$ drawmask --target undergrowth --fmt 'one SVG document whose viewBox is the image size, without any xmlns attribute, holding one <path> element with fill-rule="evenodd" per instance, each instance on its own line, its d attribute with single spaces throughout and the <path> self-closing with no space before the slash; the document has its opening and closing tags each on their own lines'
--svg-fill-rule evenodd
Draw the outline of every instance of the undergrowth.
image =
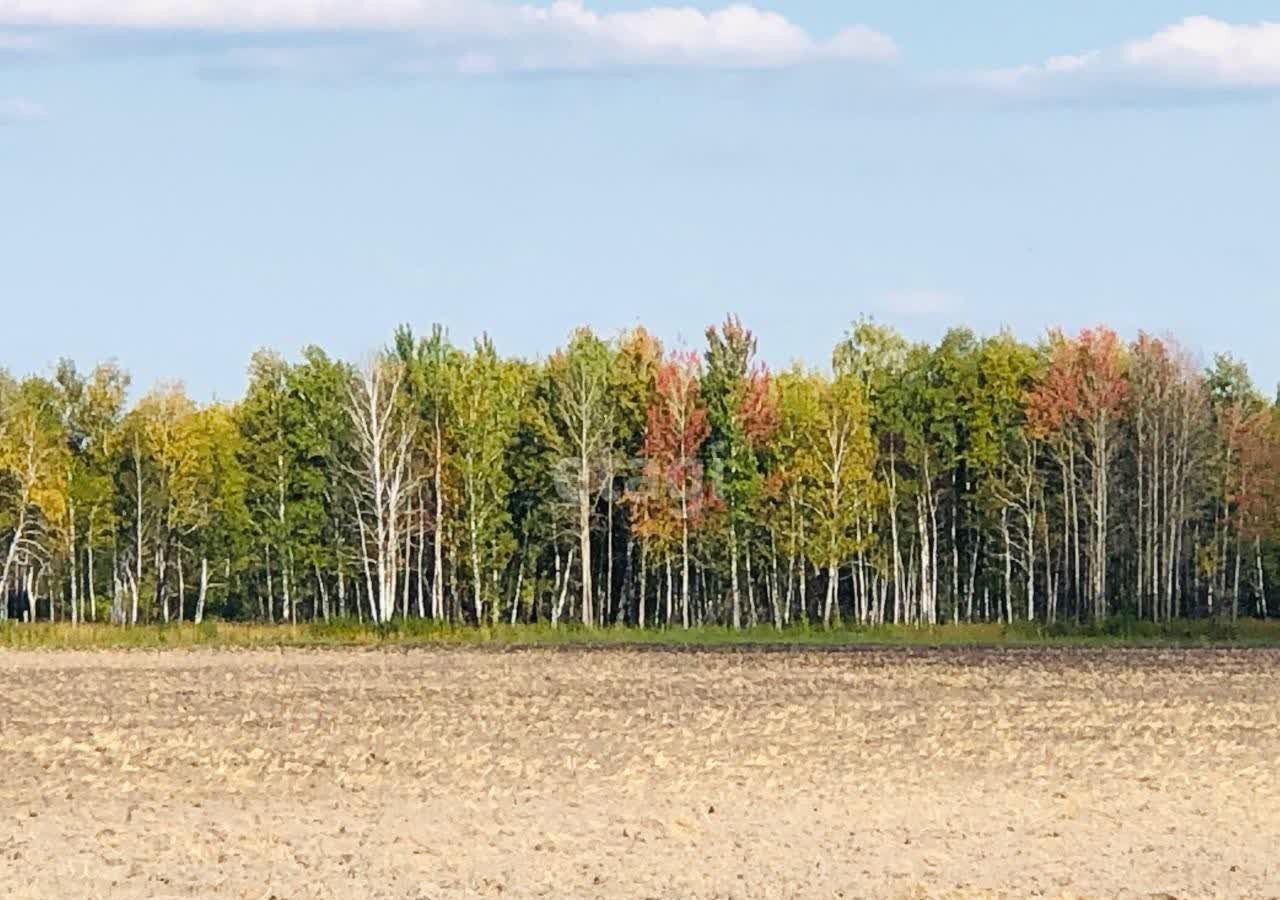
<svg viewBox="0 0 1280 900">
<path fill-rule="evenodd" d="M 0 649 L 52 649 L 221 647 L 226 648 L 427 646 L 478 646 L 507 647 L 642 646 L 684 648 L 748 647 L 752 646 L 833 648 L 866 646 L 933 647 L 1085 647 L 1280 646 L 1280 620 L 1181 620 L 1159 624 L 1128 616 L 1096 622 L 1078 623 L 951 624 L 929 627 L 890 625 L 867 627 L 843 625 L 829 629 L 801 624 L 781 630 L 764 626 L 736 631 L 715 625 L 688 629 L 584 628 L 577 626 L 522 625 L 450 626 L 421 620 L 395 621 L 384 626 L 348 620 L 294 624 L 271 624 L 208 620 L 198 625 L 191 623 L 150 624 L 130 627 L 91 623 L 0 623 Z"/>
</svg>

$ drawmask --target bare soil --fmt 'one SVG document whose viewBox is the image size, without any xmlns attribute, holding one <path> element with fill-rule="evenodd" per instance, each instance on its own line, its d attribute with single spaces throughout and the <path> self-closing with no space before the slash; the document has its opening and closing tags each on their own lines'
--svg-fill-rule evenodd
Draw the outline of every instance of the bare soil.
<svg viewBox="0 0 1280 900">
<path fill-rule="evenodd" d="M 874 651 L 835 653 L 708 653 L 413 650 L 407 651 L 0 652 L 0 898 L 513 898 L 1192 897 L 1280 897 L 1280 651 Z"/>
</svg>

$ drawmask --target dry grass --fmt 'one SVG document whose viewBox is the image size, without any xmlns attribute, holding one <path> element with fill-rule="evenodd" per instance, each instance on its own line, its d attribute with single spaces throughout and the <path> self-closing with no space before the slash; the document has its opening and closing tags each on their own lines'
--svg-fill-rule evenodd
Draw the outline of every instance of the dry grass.
<svg viewBox="0 0 1280 900">
<path fill-rule="evenodd" d="M 449 626 L 421 620 L 397 621 L 381 628 L 348 620 L 286 624 L 215 621 L 154 624 L 125 627 L 94 623 L 73 625 L 67 622 L 0 623 L 0 649 L 147 649 L 209 647 L 252 649 L 288 647 L 430 647 L 453 646 L 526 647 L 594 646 L 599 647 L 805 647 L 822 648 L 893 646 L 932 647 L 1215 646 L 1280 647 L 1280 620 L 1187 620 L 1157 624 L 1129 619 L 1112 619 L 1099 624 L 977 623 L 954 623 L 928 628 L 889 625 L 872 628 L 795 626 L 781 631 L 768 626 L 737 630 L 713 626 L 684 629 L 662 629 L 551 627 L 545 625 Z"/>
<path fill-rule="evenodd" d="M 1275 760 L 1280 759 L 1280 654 L 1273 651 L 884 651 L 772 654 L 415 650 L 258 651 L 1 653 L 0 897 L 108 897 L 327 898 L 600 897 L 725 898 L 993 896 L 1274 896 L 1280 893 L 1280 793 Z"/>
</svg>

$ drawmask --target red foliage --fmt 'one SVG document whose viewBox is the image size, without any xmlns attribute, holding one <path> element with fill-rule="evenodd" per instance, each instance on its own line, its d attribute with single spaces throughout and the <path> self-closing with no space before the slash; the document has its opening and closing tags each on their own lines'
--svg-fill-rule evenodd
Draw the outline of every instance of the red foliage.
<svg viewBox="0 0 1280 900">
<path fill-rule="evenodd" d="M 712 325 L 706 332 L 709 346 L 708 357 L 721 359 L 729 373 L 727 376 L 734 399 L 728 412 L 741 427 L 750 448 L 759 449 L 768 441 L 778 426 L 778 414 L 767 367 L 755 361 L 756 338 L 737 316 L 731 314 L 718 329 Z"/>
<path fill-rule="evenodd" d="M 1229 501 L 1238 505 L 1241 531 L 1248 537 L 1268 538 L 1277 532 L 1277 505 L 1280 501 L 1280 439 L 1277 433 L 1269 410 L 1262 410 L 1239 420 L 1226 438 L 1234 447 L 1233 472 L 1229 473 L 1231 480 Z"/>
<path fill-rule="evenodd" d="M 1052 333 L 1049 366 L 1042 381 L 1027 399 L 1027 417 L 1033 432 L 1041 436 L 1048 436 L 1078 425 L 1090 425 L 1106 419 L 1118 419 L 1124 412 L 1129 389 L 1126 373 L 1126 357 L 1124 345 L 1112 330 L 1102 327 L 1082 331 L 1077 338 L 1071 339 L 1058 332 Z"/>
<path fill-rule="evenodd" d="M 706 408 L 701 401 L 698 357 L 692 353 L 675 353 L 658 368 L 654 398 L 649 410 L 644 443 L 645 466 L 643 484 L 629 495 L 637 530 L 647 537 L 671 537 L 680 526 L 682 515 L 686 516 L 691 527 L 702 519 L 713 506 L 713 498 L 709 486 L 704 483 L 700 452 L 710 432 Z"/>
<path fill-rule="evenodd" d="M 758 366 L 749 374 L 740 409 L 740 415 L 746 437 L 753 448 L 759 448 L 765 445 L 779 426 L 779 414 L 775 392 L 772 386 L 772 378 L 766 368 Z"/>
</svg>

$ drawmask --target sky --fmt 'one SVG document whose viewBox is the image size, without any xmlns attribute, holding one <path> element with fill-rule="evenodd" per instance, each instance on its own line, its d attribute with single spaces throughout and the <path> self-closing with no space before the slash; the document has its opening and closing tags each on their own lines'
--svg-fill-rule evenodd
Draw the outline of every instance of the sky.
<svg viewBox="0 0 1280 900">
<path fill-rule="evenodd" d="M 1008 327 L 1025 338 L 1106 323 L 1128 336 L 1172 333 L 1205 361 L 1225 350 L 1246 361 L 1266 393 L 1280 381 L 1280 228 L 1280 14 L 1273 1 L 897 0 L 666 4 L 650 0 L 0 0 L 0 364 L 17 374 L 46 371 L 57 357 L 121 361 L 142 390 L 159 380 L 182 380 L 196 397 L 238 398 L 251 352 L 266 345 L 292 356 L 308 343 L 356 360 L 387 341 L 394 325 L 444 323 L 459 343 L 487 331 L 507 354 L 546 356 L 581 323 L 609 333 L 641 321 L 672 345 L 700 346 L 705 327 L 735 312 L 756 332 L 771 364 L 826 364 L 833 344 L 864 314 L 926 341 L 959 324 L 986 333 Z"/>
</svg>

